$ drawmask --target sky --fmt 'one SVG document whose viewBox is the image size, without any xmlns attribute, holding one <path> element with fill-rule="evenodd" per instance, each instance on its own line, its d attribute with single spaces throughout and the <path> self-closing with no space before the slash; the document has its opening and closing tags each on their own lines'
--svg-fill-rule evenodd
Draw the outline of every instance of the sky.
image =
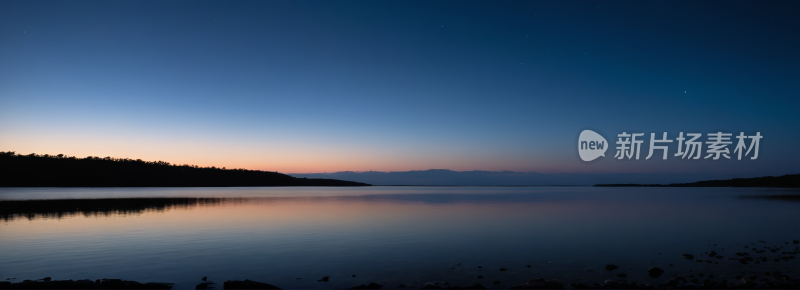
<svg viewBox="0 0 800 290">
<path fill-rule="evenodd" d="M 299 173 L 350 171 L 402 171 L 436 169 L 565 173 L 714 173 L 745 177 L 798 173 L 799 114 L 800 46 L 800 1 L 160 1 L 33 1 L 0 1 L 0 151 L 161 160 L 174 163 Z M 664 133 L 672 140 L 680 133 L 762 134 L 758 160 L 683 160 L 679 158 L 645 160 L 650 133 Z M 599 161 L 582 162 L 577 154 L 577 134 L 590 127 L 614 143 L 621 132 L 646 133 L 640 160 L 616 160 L 613 147 Z"/>
</svg>

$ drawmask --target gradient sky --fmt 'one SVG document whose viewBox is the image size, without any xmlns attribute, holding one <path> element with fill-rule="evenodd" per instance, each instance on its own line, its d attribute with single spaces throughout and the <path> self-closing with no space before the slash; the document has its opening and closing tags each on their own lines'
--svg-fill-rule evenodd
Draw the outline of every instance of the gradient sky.
<svg viewBox="0 0 800 290">
<path fill-rule="evenodd" d="M 431 169 L 560 172 L 727 172 L 746 176 L 798 173 L 800 54 L 800 1 L 781 1 L 313 1 L 1 1 L 0 6 L 0 151 L 137 158 L 209 166 L 240 167 L 291 173 L 377 170 L 396 171 Z M 620 162 L 609 158 L 586 165 L 577 159 L 577 134 L 585 127 L 597 128 L 612 142 L 618 132 L 669 132 L 672 139 L 679 132 L 762 132 L 759 160 L 726 161 L 646 160 Z"/>
</svg>

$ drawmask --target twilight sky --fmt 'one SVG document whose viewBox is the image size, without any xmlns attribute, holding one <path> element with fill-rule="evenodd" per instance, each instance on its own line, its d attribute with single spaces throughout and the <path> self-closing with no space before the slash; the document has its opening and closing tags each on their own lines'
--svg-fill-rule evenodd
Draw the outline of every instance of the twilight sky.
<svg viewBox="0 0 800 290">
<path fill-rule="evenodd" d="M 674 173 L 713 172 L 745 177 L 799 172 L 800 78 L 800 1 L 783 1 L 237 1 L 1 1 L 0 6 L 0 151 L 135 158 L 231 168 L 238 167 L 293 173 L 378 170 L 385 171 L 440 169 L 570 173 Z M 586 127 L 596 128 L 612 143 L 621 131 L 646 133 L 642 150 L 648 150 L 649 133 L 668 132 L 671 140 L 679 133 L 741 132 L 762 134 L 759 160 L 614 160 L 612 147 L 604 160 L 586 164 L 577 158 L 577 134 Z M 673 142 L 670 156 L 678 149 Z"/>
</svg>

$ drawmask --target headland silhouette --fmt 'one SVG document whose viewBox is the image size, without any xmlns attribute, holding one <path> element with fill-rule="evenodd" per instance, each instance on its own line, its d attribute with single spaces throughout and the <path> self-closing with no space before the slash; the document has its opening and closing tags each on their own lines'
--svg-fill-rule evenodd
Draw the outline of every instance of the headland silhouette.
<svg viewBox="0 0 800 290">
<path fill-rule="evenodd" d="M 333 179 L 315 178 L 299 178 L 276 172 L 242 169 L 231 169 L 214 167 L 201 167 L 194 165 L 179 165 L 161 161 L 145 161 L 138 159 L 104 157 L 95 157 L 77 158 L 73 156 L 38 154 L 21 155 L 11 152 L 0 152 L 0 187 L 221 187 L 244 186 L 367 186 L 371 184 Z"/>
</svg>

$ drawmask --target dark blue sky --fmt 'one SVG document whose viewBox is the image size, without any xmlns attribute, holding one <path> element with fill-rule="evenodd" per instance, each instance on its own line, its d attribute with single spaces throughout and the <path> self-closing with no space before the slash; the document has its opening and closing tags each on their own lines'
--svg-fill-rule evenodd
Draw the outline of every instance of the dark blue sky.
<svg viewBox="0 0 800 290">
<path fill-rule="evenodd" d="M 746 176 L 797 173 L 798 113 L 800 1 L 522 1 L 211 1 L 4 1 L 0 3 L 0 150 L 17 152 L 128 157 L 172 162 L 294 172 L 316 172 L 377 170 L 392 171 L 443 168 L 457 170 L 502 170 L 552 172 L 712 172 Z M 646 160 L 619 162 L 610 158 L 586 165 L 576 159 L 576 135 L 585 127 L 598 128 L 612 143 L 619 132 L 668 132 L 673 139 L 680 132 L 762 132 L 759 160 L 726 161 Z"/>
</svg>

